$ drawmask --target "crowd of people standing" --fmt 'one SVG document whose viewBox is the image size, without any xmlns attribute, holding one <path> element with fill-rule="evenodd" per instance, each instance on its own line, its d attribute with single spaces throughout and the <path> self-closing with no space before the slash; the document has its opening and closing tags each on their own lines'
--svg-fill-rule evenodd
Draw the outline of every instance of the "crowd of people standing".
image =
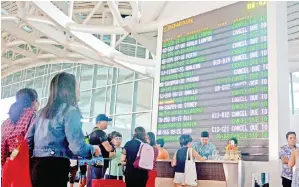
<svg viewBox="0 0 299 187">
<path fill-rule="evenodd" d="M 164 147 L 164 139 L 160 139 L 156 140 L 154 133 L 145 131 L 144 127 L 137 127 L 134 132 L 133 139 L 125 143 L 124 147 L 121 147 L 122 141 L 122 135 L 118 132 L 113 132 L 107 136 L 105 131 L 112 119 L 103 114 L 99 114 L 96 119 L 96 123 L 95 127 L 89 135 L 87 140 L 82 131 L 81 114 L 78 106 L 78 102 L 80 97 L 79 86 L 74 75 L 63 72 L 58 74 L 51 80 L 49 97 L 46 106 L 38 111 L 39 105 L 38 96 L 35 90 L 27 88 L 19 90 L 16 95 L 16 101 L 10 108 L 9 113 L 9 117 L 2 126 L 1 159 L 2 167 L 5 164 L 7 159 L 18 149 L 19 141 L 25 137 L 28 142 L 28 146 L 30 158 L 30 170 L 32 185 L 34 187 L 66 187 L 68 182 L 73 186 L 76 173 L 80 168 L 80 187 L 91 187 L 91 180 L 105 178 L 125 180 L 127 187 L 144 187 L 151 182 L 153 187 L 156 175 L 156 162 L 154 162 L 153 172 L 137 168 L 133 165 L 142 144 L 148 144 L 153 147 L 154 153 L 154 161 L 158 159 L 169 159 L 169 154 Z M 209 142 L 209 134 L 203 131 L 201 143 L 192 144 L 192 137 L 188 135 L 181 135 L 180 142 L 181 147 L 174 156 L 172 164 L 176 172 L 174 181 L 178 187 L 183 184 L 184 168 L 184 162 L 186 159 L 186 153 L 189 148 L 194 149 L 192 156 L 200 160 L 207 159 L 210 154 L 215 150 L 215 146 Z M 78 158 L 86 158 L 91 159 L 100 155 L 104 158 L 104 165 L 79 165 Z M 123 166 L 126 166 L 123 173 Z"/>
<path fill-rule="evenodd" d="M 112 179 L 117 178 L 121 180 L 125 175 L 126 187 L 141 187 L 145 186 L 149 177 L 149 172 L 145 170 L 135 168 L 133 165 L 140 147 L 140 143 L 147 143 L 153 146 L 155 154 L 155 161 L 158 157 L 169 158 L 167 151 L 163 148 L 164 140 L 159 140 L 159 146 L 156 146 L 155 134 L 151 132 L 146 133 L 144 127 L 136 127 L 133 139 L 127 142 L 124 147 L 120 147 L 122 142 L 122 135 L 118 132 L 113 132 L 109 136 L 103 131 L 107 129 L 109 123 L 112 119 L 101 113 L 96 119 L 96 125 L 89 137 L 89 142 L 85 142 L 85 137 L 82 131 L 81 114 L 78 106 L 79 96 L 79 85 L 74 75 L 63 72 L 58 74 L 51 80 L 50 89 L 50 94 L 46 106 L 38 111 L 39 105 L 37 91 L 27 88 L 19 90 L 16 95 L 16 101 L 10 108 L 9 113 L 9 117 L 2 126 L 1 155 L 1 161 L 2 169 L 5 164 L 7 159 L 13 154 L 18 154 L 19 140 L 26 138 L 28 142 L 28 146 L 30 158 L 30 170 L 32 185 L 34 187 L 66 187 L 69 180 L 70 171 L 72 175 L 70 182 L 74 181 L 74 174 L 80 169 L 82 179 L 81 186 L 85 185 L 90 186 L 91 179 L 104 178 L 106 174 Z M 105 158 L 113 158 L 111 162 L 105 160 L 103 166 L 79 166 L 78 162 L 74 156 L 84 158 L 98 157 L 100 154 Z M 121 167 L 125 164 L 126 168 L 123 175 Z M 107 174 L 107 168 L 110 168 Z M 85 177 L 87 173 L 87 181 Z"/>
<path fill-rule="evenodd" d="M 78 102 L 80 97 L 79 87 L 74 75 L 63 72 L 56 75 L 52 80 L 50 86 L 50 94 L 46 106 L 38 111 L 39 105 L 37 92 L 29 88 L 25 88 L 18 91 L 16 95 L 16 102 L 10 107 L 9 114 L 9 118 L 2 124 L 1 145 L 1 163 L 2 169 L 8 159 L 18 155 L 19 143 L 24 137 L 28 142 L 28 146 L 30 157 L 30 170 L 32 185 L 34 187 L 66 187 L 68 182 L 74 183 L 74 176 L 79 169 L 81 175 L 80 187 L 86 186 L 91 187 L 91 179 L 100 179 L 105 178 L 125 180 L 127 187 L 145 187 L 155 174 L 146 170 L 136 168 L 134 164 L 141 145 L 145 143 L 153 147 L 154 153 L 154 160 L 161 159 L 169 159 L 169 154 L 164 147 L 165 143 L 163 139 L 156 140 L 154 133 L 145 131 L 144 127 L 137 127 L 134 132 L 133 139 L 125 143 L 124 147 L 121 147 L 122 143 L 122 135 L 118 132 L 113 132 L 108 135 L 104 132 L 112 119 L 103 114 L 98 115 L 96 119 L 96 125 L 91 134 L 88 135 L 88 142 L 82 131 L 81 114 L 78 106 Z M 209 132 L 201 132 L 201 142 L 192 144 L 192 137 L 189 135 L 182 135 L 179 140 L 181 147 L 174 155 L 172 161 L 172 165 L 175 169 L 174 183 L 178 186 L 184 185 L 186 156 L 187 151 L 192 149 L 192 157 L 202 161 L 208 158 L 216 148 L 213 144 L 209 142 Z M 289 132 L 286 136 L 288 144 L 281 147 L 280 153 L 280 157 L 283 164 L 282 181 L 283 187 L 299 187 L 299 150 L 296 146 L 296 132 Z M 103 156 L 105 160 L 103 165 L 79 166 L 77 158 L 81 157 L 90 159 L 99 155 Z M 153 171 L 156 169 L 156 164 L 154 164 Z M 71 173 L 71 177 L 69 180 L 69 173 Z"/>
</svg>

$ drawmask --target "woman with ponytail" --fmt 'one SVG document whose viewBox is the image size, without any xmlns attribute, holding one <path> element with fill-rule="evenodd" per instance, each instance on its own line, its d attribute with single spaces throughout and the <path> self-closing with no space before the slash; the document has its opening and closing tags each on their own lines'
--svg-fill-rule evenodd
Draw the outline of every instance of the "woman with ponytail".
<svg viewBox="0 0 299 187">
<path fill-rule="evenodd" d="M 23 139 L 27 131 L 32 118 L 33 118 L 34 113 L 38 110 L 39 106 L 38 97 L 37 92 L 33 89 L 25 88 L 18 91 L 16 95 L 16 102 L 13 104 L 11 106 L 8 113 L 10 117 L 4 122 L 2 126 L 1 153 L 1 166 L 3 167 L 7 158 L 18 145 L 19 144 L 18 140 Z"/>
<path fill-rule="evenodd" d="M 127 142 L 124 147 L 121 159 L 121 162 L 126 165 L 125 176 L 126 187 L 146 187 L 146 185 L 148 178 L 148 172 L 147 170 L 139 169 L 134 167 L 134 163 L 136 159 L 141 143 L 141 142 L 146 143 L 146 133 L 144 128 L 142 127 L 137 127 L 136 129 L 135 127 L 135 132 L 132 140 Z"/>
</svg>

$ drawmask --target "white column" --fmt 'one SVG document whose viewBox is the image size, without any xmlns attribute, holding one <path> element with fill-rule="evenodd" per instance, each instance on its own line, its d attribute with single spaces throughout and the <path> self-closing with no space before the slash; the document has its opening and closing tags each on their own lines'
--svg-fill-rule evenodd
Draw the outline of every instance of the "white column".
<svg viewBox="0 0 299 187">
<path fill-rule="evenodd" d="M 285 143 L 285 135 L 289 129 L 290 125 L 289 112 L 289 79 L 288 60 L 287 19 L 287 6 L 286 2 L 268 2 L 268 47 L 269 81 L 269 129 L 270 161 L 274 161 L 277 160 L 279 148 L 284 141 Z M 270 181 L 272 181 L 272 176 L 270 176 Z"/>
<path fill-rule="evenodd" d="M 285 135 L 290 126 L 289 113 L 289 82 L 288 59 L 287 17 L 287 2 L 268 2 L 268 11 L 267 15 L 268 25 L 268 78 L 269 94 L 268 92 L 269 106 L 269 164 L 267 168 L 269 174 L 270 186 L 276 187 L 281 186 L 280 174 L 281 172 L 281 162 L 278 156 L 279 154 L 279 148 L 285 141 Z"/>
<path fill-rule="evenodd" d="M 159 91 L 160 78 L 161 62 L 162 47 L 163 33 L 163 27 L 161 24 L 158 28 L 157 44 L 156 55 L 156 62 L 157 62 L 155 70 L 155 77 L 154 82 L 153 97 L 152 122 L 151 131 L 155 133 L 157 132 L 157 128 L 158 112 Z"/>
</svg>

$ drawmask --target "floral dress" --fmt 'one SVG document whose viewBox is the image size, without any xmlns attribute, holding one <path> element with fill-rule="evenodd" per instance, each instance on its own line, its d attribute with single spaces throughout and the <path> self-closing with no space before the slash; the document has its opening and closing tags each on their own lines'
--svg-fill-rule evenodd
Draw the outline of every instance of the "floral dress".
<svg viewBox="0 0 299 187">
<path fill-rule="evenodd" d="M 292 187 L 299 187 L 299 157 L 297 157 L 296 160 L 296 164 L 295 169 L 293 174 L 292 183 Z"/>
</svg>

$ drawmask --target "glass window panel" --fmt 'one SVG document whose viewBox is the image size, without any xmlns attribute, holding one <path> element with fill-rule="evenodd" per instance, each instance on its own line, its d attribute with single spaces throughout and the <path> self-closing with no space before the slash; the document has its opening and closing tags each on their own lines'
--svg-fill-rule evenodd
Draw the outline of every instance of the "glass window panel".
<svg viewBox="0 0 299 187">
<path fill-rule="evenodd" d="M 116 101 L 117 99 L 116 108 L 116 114 L 132 113 L 132 95 L 133 83 L 128 83 L 126 84 L 122 84 L 118 85 L 117 94 L 117 96 Z"/>
<path fill-rule="evenodd" d="M 144 128 L 147 132 L 151 131 L 151 113 L 136 113 L 132 115 L 134 116 L 133 117 L 135 122 L 135 128 L 140 126 Z"/>
<path fill-rule="evenodd" d="M 291 86 L 292 88 L 292 83 L 289 77 L 289 104 L 290 112 L 291 110 L 293 114 L 294 113 L 293 108 L 293 107 L 292 104 L 293 106 L 292 99 L 292 90 Z M 292 77 L 292 74 L 291 75 Z"/>
<path fill-rule="evenodd" d="M 103 42 L 107 44 L 108 45 L 110 45 L 111 41 L 111 35 L 104 35 L 103 38 Z"/>
<path fill-rule="evenodd" d="M 99 34 L 94 34 L 92 35 L 99 39 L 101 38 L 101 35 Z"/>
<path fill-rule="evenodd" d="M 1 86 L 5 85 L 6 78 L 2 78 L 4 79 L 1 79 Z"/>
<path fill-rule="evenodd" d="M 146 54 L 146 49 L 142 47 L 139 47 L 138 45 L 137 50 L 136 56 L 141 58 L 145 58 Z"/>
<path fill-rule="evenodd" d="M 25 82 L 23 81 L 19 83 L 19 89 L 20 89 L 24 88 L 25 84 Z"/>
<path fill-rule="evenodd" d="M 79 81 L 80 76 L 81 72 L 81 66 L 77 66 L 76 69 L 76 79 Z"/>
<path fill-rule="evenodd" d="M 34 83 L 34 87 L 35 89 L 39 89 L 42 88 L 43 84 L 43 82 L 44 76 L 40 76 L 42 77 L 35 78 Z"/>
<path fill-rule="evenodd" d="M 92 87 L 92 81 L 93 71 L 94 73 L 93 69 L 93 65 L 88 65 L 82 64 L 81 70 L 80 83 L 80 90 L 84 90 L 91 89 Z"/>
<path fill-rule="evenodd" d="M 118 51 L 120 51 L 120 45 L 118 45 L 115 49 Z M 117 40 L 116 39 L 116 41 L 117 41 Z"/>
<path fill-rule="evenodd" d="M 39 100 L 40 99 L 42 94 L 43 89 L 41 88 L 39 89 L 35 89 L 38 95 Z"/>
<path fill-rule="evenodd" d="M 59 73 L 53 73 L 51 74 L 50 74 L 48 82 L 49 82 L 50 85 L 51 80 Z"/>
<path fill-rule="evenodd" d="M 118 74 L 118 82 L 120 82 L 129 81 L 134 79 L 134 72 L 131 71 L 126 69 L 119 69 Z"/>
<path fill-rule="evenodd" d="M 293 102 L 294 106 L 294 114 L 299 114 L 299 72 L 294 72 L 293 74 L 292 72 L 293 88 L 293 94 L 294 104 Z"/>
<path fill-rule="evenodd" d="M 13 74 L 13 81 L 14 83 L 19 82 L 22 80 L 22 71 L 18 72 L 17 72 Z"/>
<path fill-rule="evenodd" d="M 42 65 L 44 66 L 40 66 L 36 68 L 36 76 L 40 76 L 45 74 L 47 67 L 47 65 Z"/>
<path fill-rule="evenodd" d="M 34 78 L 35 74 L 35 68 L 29 68 L 31 69 L 27 69 L 26 72 L 26 79 L 30 79 Z"/>
<path fill-rule="evenodd" d="M 142 111 L 147 111 L 152 109 L 152 99 L 151 101 L 152 95 L 152 88 L 153 86 L 152 79 L 147 79 L 143 80 L 137 81 L 137 93 L 134 94 L 134 97 L 138 97 L 136 99 L 136 110 L 137 112 Z"/>
<path fill-rule="evenodd" d="M 1 99 L 5 98 L 4 97 L 4 88 L 5 87 L 1 86 Z"/>
<path fill-rule="evenodd" d="M 117 73 L 118 69 L 114 68 L 109 68 L 108 73 L 108 83 L 107 84 L 109 85 L 117 83 L 116 82 L 117 77 Z"/>
<path fill-rule="evenodd" d="M 111 113 L 110 110 L 111 105 L 110 107 L 111 101 L 111 87 L 107 87 L 106 96 L 106 108 L 105 106 L 106 110 L 105 113 L 110 114 Z"/>
<path fill-rule="evenodd" d="M 13 53 L 10 49 L 6 54 L 9 59 L 12 59 Z"/>
<path fill-rule="evenodd" d="M 136 45 L 129 44 L 125 44 L 121 43 L 120 45 L 120 49 L 119 51 L 124 54 L 135 57 L 136 47 Z"/>
<path fill-rule="evenodd" d="M 136 41 L 133 37 L 129 36 L 125 38 L 122 42 L 123 43 L 137 44 L 136 43 Z"/>
<path fill-rule="evenodd" d="M 107 83 L 107 79 L 108 67 L 99 65 L 95 65 L 97 66 L 96 69 L 97 67 L 95 78 L 94 76 L 94 80 L 95 82 L 94 87 L 105 87 Z"/>
<path fill-rule="evenodd" d="M 74 74 L 75 76 L 74 69 L 75 68 L 70 68 L 63 70 L 63 71 L 67 73 Z"/>
<path fill-rule="evenodd" d="M 34 79 L 34 88 L 37 92 L 39 97 L 42 97 L 43 90 L 42 87 L 43 89 L 44 76 L 40 76 L 42 77 L 37 77 L 39 78 Z"/>
<path fill-rule="evenodd" d="M 112 127 L 113 129 L 114 130 L 121 133 L 122 135 L 122 145 L 123 145 L 128 141 L 131 139 L 132 130 L 131 119 L 131 115 L 122 115 L 118 116 L 114 116 L 113 118 L 114 126 Z"/>
<path fill-rule="evenodd" d="M 40 108 L 43 108 L 45 106 L 44 99 L 41 99 L 40 104 Z"/>
<path fill-rule="evenodd" d="M 15 60 L 16 60 L 26 57 L 20 54 L 18 54 L 15 56 Z"/>
<path fill-rule="evenodd" d="M 43 98 L 41 101 L 40 109 L 41 108 L 43 108 L 47 103 L 48 99 L 47 98 Z"/>
<path fill-rule="evenodd" d="M 98 115 L 98 114 L 102 114 L 105 113 L 105 99 L 106 91 L 106 87 L 102 87 L 104 88 L 101 88 L 94 90 L 93 91 L 91 105 L 92 105 L 91 112 L 91 116 L 94 117 Z"/>
<path fill-rule="evenodd" d="M 11 84 L 13 79 L 13 74 L 8 76 L 7 76 L 5 80 L 5 85 Z"/>
<path fill-rule="evenodd" d="M 62 65 L 62 69 L 65 69 L 73 67 L 75 65 L 72 63 L 63 63 Z"/>
<path fill-rule="evenodd" d="M 50 84 L 50 80 L 49 79 L 51 75 L 46 75 L 44 78 L 43 92 L 41 96 L 42 97 L 48 97 Z"/>
<path fill-rule="evenodd" d="M 149 59 L 153 59 L 152 53 L 150 51 L 149 54 Z"/>
<path fill-rule="evenodd" d="M 32 80 L 29 80 L 25 82 L 25 86 L 23 87 L 28 88 L 33 88 L 34 86 L 34 79 L 30 79 Z"/>
<path fill-rule="evenodd" d="M 19 83 L 15 83 L 17 84 L 12 84 L 11 93 L 11 95 L 15 96 L 18 91 L 20 87 L 18 86 L 20 86 Z"/>
<path fill-rule="evenodd" d="M 11 93 L 11 85 L 10 85 L 3 87 L 2 99 L 3 98 L 5 98 L 10 97 Z"/>
<path fill-rule="evenodd" d="M 52 64 L 51 69 L 51 73 L 60 71 L 62 67 L 62 64 Z"/>
<path fill-rule="evenodd" d="M 83 91 L 85 92 L 81 92 L 80 95 L 79 107 L 82 114 L 84 118 L 88 118 L 90 115 L 89 116 L 90 110 L 90 103 L 91 95 L 91 91 Z"/>
<path fill-rule="evenodd" d="M 31 45 L 31 47 L 34 53 L 36 54 L 37 50 L 37 48 Z"/>
</svg>

